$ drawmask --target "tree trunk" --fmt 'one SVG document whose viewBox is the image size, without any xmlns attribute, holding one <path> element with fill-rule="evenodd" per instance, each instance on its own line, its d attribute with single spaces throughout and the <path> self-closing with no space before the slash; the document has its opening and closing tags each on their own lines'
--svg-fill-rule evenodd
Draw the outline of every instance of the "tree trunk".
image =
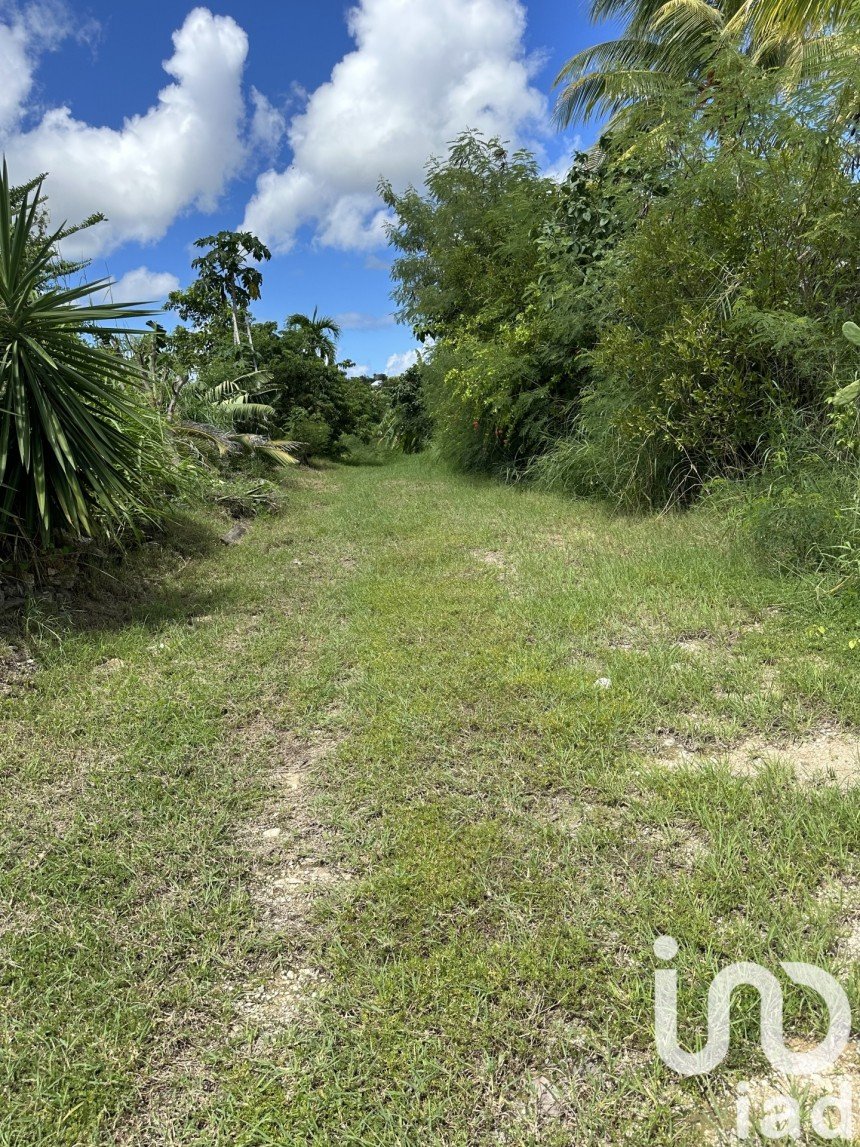
<svg viewBox="0 0 860 1147">
<path fill-rule="evenodd" d="M 241 343 L 235 303 L 231 300 L 231 316 L 232 320 L 234 344 L 237 349 L 240 348 Z"/>
<path fill-rule="evenodd" d="M 166 418 L 168 422 L 173 421 L 180 396 L 188 380 L 183 378 L 175 378 L 171 385 L 171 398 L 168 405 L 166 413 Z"/>
<path fill-rule="evenodd" d="M 245 325 L 249 344 L 252 354 L 252 359 L 255 371 L 258 370 L 258 364 L 254 345 L 253 341 L 251 325 L 247 313 L 245 314 Z"/>
</svg>

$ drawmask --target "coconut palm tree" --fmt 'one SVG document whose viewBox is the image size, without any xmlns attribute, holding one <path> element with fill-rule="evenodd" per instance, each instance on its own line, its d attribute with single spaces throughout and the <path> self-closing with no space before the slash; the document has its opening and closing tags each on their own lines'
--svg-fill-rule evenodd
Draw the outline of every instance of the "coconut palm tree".
<svg viewBox="0 0 860 1147">
<path fill-rule="evenodd" d="M 556 81 L 562 88 L 555 113 L 563 127 L 577 117 L 610 116 L 614 127 L 624 123 L 648 126 L 663 119 L 668 102 L 681 98 L 693 103 L 708 96 L 719 60 L 743 55 L 764 71 L 779 70 L 787 87 L 831 72 L 846 79 L 857 69 L 858 38 L 849 22 L 837 27 L 819 19 L 802 25 L 778 16 L 792 5 L 809 11 L 814 0 L 593 0 L 591 11 L 593 19 L 620 18 L 628 20 L 622 36 L 584 50 L 568 61 Z M 843 15 L 860 0 L 818 0 L 821 12 Z"/>
<path fill-rule="evenodd" d="M 335 365 L 337 358 L 337 341 L 341 334 L 341 327 L 333 318 L 319 315 L 316 307 L 311 317 L 298 313 L 293 314 L 287 319 L 286 328 L 300 334 L 305 350 L 329 365 Z"/>
<path fill-rule="evenodd" d="M 745 0 L 746 17 L 759 35 L 775 34 L 787 37 L 795 37 L 819 34 L 830 30 L 834 32 L 847 31 L 860 25 L 860 3 L 856 0 Z"/>
</svg>

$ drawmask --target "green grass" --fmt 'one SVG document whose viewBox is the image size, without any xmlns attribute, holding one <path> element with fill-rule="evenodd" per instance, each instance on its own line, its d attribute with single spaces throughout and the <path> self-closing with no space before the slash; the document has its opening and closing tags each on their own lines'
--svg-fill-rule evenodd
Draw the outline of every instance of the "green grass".
<svg viewBox="0 0 860 1147">
<path fill-rule="evenodd" d="M 677 1081 L 656 1059 L 651 1032 L 654 937 L 667 932 L 679 939 L 685 1034 L 692 1041 L 711 976 L 731 960 L 804 960 L 835 969 L 843 906 L 823 892 L 850 888 L 859 877 L 857 796 L 825 784 L 802 786 L 777 765 L 744 779 L 719 766 L 671 769 L 655 763 L 666 736 L 708 748 L 756 734 L 775 742 L 860 718 L 856 602 L 817 596 L 808 584 L 763 576 L 709 515 L 628 518 L 554 496 L 455 477 L 418 458 L 378 468 L 341 468 L 296 480 L 284 516 L 256 521 L 240 547 L 212 549 L 199 529 L 193 551 L 143 554 L 129 561 L 91 616 L 30 616 L 30 633 L 41 670 L 1 706 L 3 804 L 0 879 L 0 1144 L 354 1145 L 699 1144 L 707 1094 L 763 1072 L 752 993 L 738 998 L 731 1058 L 709 1083 Z M 291 922 L 266 916 L 267 888 L 289 863 L 309 859 L 344 877 L 302 900 Z M 281 1025 L 242 1002 L 301 967 L 318 971 L 318 994 Z M 271 771 L 298 759 L 296 743 L 326 747 L 291 798 L 271 782 Z M 786 992 L 786 1028 L 800 1037 L 822 1032 L 814 997 Z M 558 1103 L 537 1105 L 535 1079 L 548 1079 Z M 283 835 L 263 844 L 261 829 L 273 823 Z M 842 976 L 855 1006 L 860 979 Z"/>
</svg>

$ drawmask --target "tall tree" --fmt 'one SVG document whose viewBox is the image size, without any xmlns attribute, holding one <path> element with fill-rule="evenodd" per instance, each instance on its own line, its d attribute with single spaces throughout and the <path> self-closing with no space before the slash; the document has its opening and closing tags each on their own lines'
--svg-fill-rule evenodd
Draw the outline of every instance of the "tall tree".
<svg viewBox="0 0 860 1147">
<path fill-rule="evenodd" d="M 249 312 L 251 302 L 259 299 L 263 278 L 259 269 L 251 264 L 252 260 L 257 263 L 270 260 L 271 252 L 257 237 L 248 232 L 221 231 L 216 234 L 204 237 L 196 241 L 195 246 L 202 249 L 209 248 L 207 252 L 193 261 L 192 266 L 198 273 L 198 280 L 204 297 L 216 299 L 229 308 L 232 323 L 234 344 L 238 349 L 241 345 L 240 322 L 244 326 L 250 349 L 254 351 Z"/>
<path fill-rule="evenodd" d="M 317 307 L 311 317 L 297 312 L 289 317 L 286 324 L 287 329 L 296 332 L 300 337 L 307 352 L 319 358 L 328 365 L 335 365 L 337 357 L 337 341 L 341 334 L 341 328 L 333 318 L 319 315 Z"/>
</svg>

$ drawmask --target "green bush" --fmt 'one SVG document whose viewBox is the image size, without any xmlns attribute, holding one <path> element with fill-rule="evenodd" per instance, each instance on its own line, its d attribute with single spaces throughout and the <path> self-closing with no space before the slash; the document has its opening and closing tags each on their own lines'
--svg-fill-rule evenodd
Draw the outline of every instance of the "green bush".
<svg viewBox="0 0 860 1147">
<path fill-rule="evenodd" d="M 325 455 L 331 451 L 333 440 L 333 432 L 331 427 L 321 415 L 310 413 L 298 408 L 291 416 L 287 425 L 287 433 L 290 438 L 306 446 L 309 455 Z"/>
<path fill-rule="evenodd" d="M 706 503 L 737 527 L 746 544 L 750 545 L 765 565 L 780 571 L 830 573 L 849 578 L 860 572 L 860 456 L 855 449 L 845 447 L 839 430 L 833 425 L 810 428 L 810 420 L 799 416 L 782 428 L 780 440 L 770 445 L 759 472 L 743 480 L 716 479 L 707 490 Z"/>
<path fill-rule="evenodd" d="M 519 337 L 518 324 L 506 328 L 491 342 L 466 331 L 435 349 L 426 372 L 426 392 L 438 450 L 445 459 L 459 468 L 469 471 L 485 470 L 502 474 L 516 474 L 524 468 L 533 454 L 541 449 L 546 438 L 552 405 L 529 348 Z"/>
<path fill-rule="evenodd" d="M 838 331 L 857 301 L 858 285 L 854 266 L 844 252 L 860 248 L 860 186 L 851 175 L 842 141 L 821 133 L 822 108 L 812 92 L 807 105 L 788 109 L 775 100 L 771 89 L 752 79 L 737 100 L 729 84 L 720 94 L 710 118 L 678 123 L 674 154 L 684 161 L 661 195 L 655 196 L 639 226 L 620 242 L 609 264 L 605 286 L 610 305 L 590 361 L 593 379 L 582 403 L 580 431 L 592 448 L 577 454 L 599 487 L 616 499 L 656 506 L 689 496 L 715 477 L 745 474 L 758 467 L 781 419 L 787 412 L 810 409 L 821 415 L 832 380 L 849 371 L 850 348 Z"/>
<path fill-rule="evenodd" d="M 424 383 L 424 369 L 422 364 L 415 364 L 400 376 L 387 381 L 382 394 L 387 407 L 380 426 L 380 439 L 390 449 L 400 449 L 407 454 L 419 453 L 428 445 L 432 428 L 428 412 Z"/>
<path fill-rule="evenodd" d="M 400 197 L 384 186 L 384 199 L 397 217 L 389 238 L 399 254 L 394 266 L 401 317 L 411 323 L 419 339 L 433 338 L 423 387 L 437 448 L 451 463 L 468 470 L 483 469 L 505 474 L 521 471 L 535 450 L 541 450 L 554 415 L 557 395 L 565 389 L 563 364 L 550 353 L 528 298 L 541 272 L 542 249 L 536 238 L 544 225 L 552 221 L 560 192 L 557 184 L 541 176 L 534 157 L 524 152 L 509 153 L 502 141 L 469 132 L 453 143 L 446 158 L 428 164 L 425 196 L 412 189 Z"/>
</svg>

